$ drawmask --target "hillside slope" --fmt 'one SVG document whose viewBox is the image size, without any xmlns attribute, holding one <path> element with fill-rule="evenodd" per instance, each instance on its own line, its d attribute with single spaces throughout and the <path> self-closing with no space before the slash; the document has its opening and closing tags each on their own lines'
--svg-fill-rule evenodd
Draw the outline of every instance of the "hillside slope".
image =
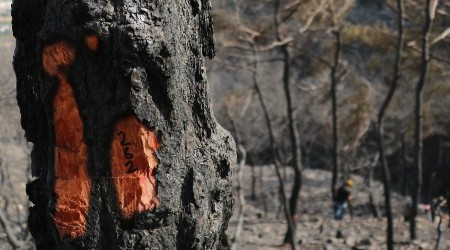
<svg viewBox="0 0 450 250">
<path fill-rule="evenodd" d="M 367 205 L 368 201 L 368 190 L 365 186 L 364 181 L 360 176 L 352 176 L 355 181 L 353 192 L 354 219 L 350 219 L 348 212 L 343 221 L 335 221 L 332 217 L 332 206 L 329 192 L 332 174 L 326 171 L 306 169 L 304 173 L 304 182 L 299 203 L 300 210 L 297 239 L 302 250 L 333 249 L 371 249 L 376 250 L 385 249 L 385 234 L 386 220 L 373 218 L 370 213 Z M 263 169 L 262 185 L 257 180 L 256 191 L 257 201 L 251 201 L 251 167 L 246 167 L 244 177 L 244 191 L 246 195 L 246 205 L 244 225 L 242 234 L 238 238 L 238 249 L 263 250 L 280 249 L 284 236 L 286 228 L 283 215 L 280 211 L 278 194 L 278 184 L 273 168 L 267 167 L 257 167 L 255 172 L 258 177 Z M 420 249 L 434 249 L 435 241 L 437 234 L 437 222 L 433 224 L 423 213 L 418 219 L 418 234 L 421 240 L 409 243 L 409 223 L 403 222 L 402 211 L 402 202 L 404 198 L 395 192 L 392 197 L 394 220 L 395 238 L 395 249 L 415 250 Z M 450 229 L 445 226 L 441 227 L 443 231 L 440 249 L 450 249 Z M 230 223 L 228 234 L 231 240 L 234 235 L 237 223 L 238 200 L 236 200 L 235 211 Z M 376 196 L 376 202 L 382 209 L 382 185 L 378 182 L 373 182 L 373 190 Z M 267 202 L 268 211 L 265 215 L 261 186 Z M 342 236 L 336 237 L 339 230 Z M 286 183 L 291 184 L 291 177 Z"/>
</svg>

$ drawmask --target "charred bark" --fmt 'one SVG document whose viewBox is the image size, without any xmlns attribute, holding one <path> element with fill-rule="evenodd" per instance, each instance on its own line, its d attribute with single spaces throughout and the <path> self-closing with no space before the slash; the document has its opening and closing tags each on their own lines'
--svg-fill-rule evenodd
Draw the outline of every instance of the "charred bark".
<svg viewBox="0 0 450 250">
<path fill-rule="evenodd" d="M 415 138 L 414 161 L 414 188 L 412 188 L 412 211 L 410 223 L 410 239 L 417 239 L 416 218 L 418 211 L 418 205 L 420 201 L 422 185 L 422 168 L 423 122 L 423 90 L 427 79 L 430 57 L 430 45 L 429 41 L 431 28 L 435 10 L 438 0 L 427 0 L 425 8 L 425 22 L 422 40 L 422 57 L 420 78 L 417 84 L 415 104 Z"/>
<path fill-rule="evenodd" d="M 391 205 L 391 176 L 385 152 L 384 143 L 384 132 L 383 125 L 385 112 L 389 106 L 396 91 L 397 84 L 400 78 L 401 68 L 401 61 L 403 49 L 404 39 L 403 26 L 404 28 L 404 7 L 403 0 L 397 0 L 398 14 L 398 35 L 396 57 L 394 67 L 393 79 L 388 93 L 382 105 L 378 115 L 378 147 L 380 155 L 380 160 L 382 171 L 382 175 L 384 190 L 385 207 L 387 220 L 386 231 L 387 237 L 386 245 L 387 249 L 392 250 L 394 249 L 394 238 L 393 219 Z"/>
<path fill-rule="evenodd" d="M 283 56 L 283 88 L 286 99 L 286 103 L 290 144 L 290 149 L 292 157 L 292 168 L 294 172 L 294 182 L 289 203 L 290 218 L 293 227 L 288 227 L 284 241 L 286 244 L 294 240 L 290 238 L 295 235 L 297 215 L 297 205 L 302 183 L 302 171 L 301 154 L 299 144 L 299 138 L 295 130 L 294 117 L 294 112 L 292 100 L 290 92 L 290 78 L 291 58 L 288 48 L 288 44 L 284 44 L 279 47 Z M 281 22 L 283 21 L 280 15 L 280 0 L 275 0 L 275 11 L 274 18 L 276 37 L 277 41 L 281 42 L 283 39 L 280 29 Z"/>
<path fill-rule="evenodd" d="M 401 157 L 402 177 L 402 183 L 401 194 L 404 196 L 406 196 L 409 191 L 408 189 L 409 185 L 408 179 L 409 181 L 408 175 L 407 158 L 406 139 L 404 132 L 401 136 Z"/>
<path fill-rule="evenodd" d="M 34 206 L 30 208 L 29 227 L 38 249 L 71 249 L 75 248 L 98 249 L 214 249 L 229 248 L 225 232 L 233 207 L 230 178 L 235 163 L 234 142 L 227 132 L 216 122 L 211 110 L 203 56 L 214 57 L 214 48 L 210 0 L 174 1 L 94 1 L 16 0 L 12 5 L 13 29 L 17 42 L 14 64 L 17 80 L 17 97 L 22 116 L 22 124 L 28 140 L 35 145 L 31 154 L 34 180 L 27 185 L 27 193 Z"/>
<path fill-rule="evenodd" d="M 337 95 L 338 73 L 340 60 L 342 47 L 342 40 L 340 28 L 338 24 L 337 18 L 335 15 L 335 9 L 334 5 L 330 0 L 330 13 L 332 21 L 333 29 L 333 34 L 335 38 L 335 44 L 334 59 L 331 68 L 330 76 L 331 80 L 331 88 L 332 110 L 332 117 L 333 131 L 332 135 L 333 143 L 333 149 L 332 154 L 333 158 L 332 179 L 331 189 L 332 199 L 334 200 L 336 195 L 336 191 L 337 181 L 339 169 L 339 138 L 338 117 L 337 119 L 338 111 Z"/>
<path fill-rule="evenodd" d="M 295 226 L 291 216 L 290 205 L 284 187 L 285 187 L 284 180 L 281 174 L 279 161 L 276 159 L 277 151 L 276 153 L 275 139 L 272 124 L 265 101 L 263 97 L 258 78 L 259 58 L 259 52 L 258 48 L 254 42 L 251 44 L 253 49 L 254 61 L 254 70 L 252 75 L 254 88 L 255 92 L 258 97 L 258 100 L 261 107 L 268 132 L 270 148 L 272 153 L 272 157 L 276 172 L 277 177 L 279 182 L 279 192 L 282 204 L 284 208 L 284 213 L 288 227 L 287 233 L 285 239 L 290 241 L 284 243 L 290 243 L 292 249 L 295 250 L 296 248 L 295 235 Z M 267 209 L 265 197 L 265 194 L 263 194 L 263 203 L 265 207 L 265 212 L 267 217 Z M 264 192 L 262 184 L 260 189 Z"/>
<path fill-rule="evenodd" d="M 331 88 L 332 102 L 332 112 L 333 134 L 333 159 L 332 182 L 332 196 L 334 200 L 336 193 L 337 180 L 339 168 L 338 147 L 339 143 L 338 138 L 338 133 L 337 108 L 337 79 L 336 74 L 338 65 L 340 46 L 340 32 L 335 32 L 336 41 L 335 63 L 332 69 L 331 74 L 332 84 Z"/>
</svg>

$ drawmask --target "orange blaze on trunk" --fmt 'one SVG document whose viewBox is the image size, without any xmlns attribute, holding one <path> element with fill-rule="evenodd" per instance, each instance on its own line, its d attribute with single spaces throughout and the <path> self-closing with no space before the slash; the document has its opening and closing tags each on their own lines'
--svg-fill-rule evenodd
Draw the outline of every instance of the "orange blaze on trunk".
<svg viewBox="0 0 450 250">
<path fill-rule="evenodd" d="M 97 36 L 95 35 L 88 35 L 84 37 L 84 41 L 87 46 L 92 52 L 96 52 L 98 50 L 99 46 L 99 40 Z"/>
<path fill-rule="evenodd" d="M 156 136 L 152 130 L 145 127 L 134 114 L 121 120 L 116 125 L 114 131 L 114 136 L 111 147 L 111 153 L 112 175 L 117 192 L 120 209 L 124 218 L 129 218 L 135 214 L 147 210 L 151 210 L 155 208 L 160 204 L 157 198 L 157 185 L 155 175 L 158 163 L 158 159 L 156 153 L 160 145 Z"/>
<path fill-rule="evenodd" d="M 49 76 L 57 77 L 59 81 L 59 85 L 53 103 L 53 114 L 55 133 L 55 147 L 54 151 L 55 173 L 55 182 L 54 187 L 56 195 L 56 207 L 54 217 L 56 226 L 62 239 L 65 236 L 70 236 L 73 240 L 86 232 L 87 214 L 89 203 L 89 196 L 91 186 L 87 170 L 87 148 L 83 140 L 83 125 L 72 89 L 67 79 L 67 70 L 74 60 L 75 54 L 74 50 L 67 42 L 61 41 L 47 46 L 43 49 L 42 56 L 42 64 L 45 71 Z"/>
</svg>

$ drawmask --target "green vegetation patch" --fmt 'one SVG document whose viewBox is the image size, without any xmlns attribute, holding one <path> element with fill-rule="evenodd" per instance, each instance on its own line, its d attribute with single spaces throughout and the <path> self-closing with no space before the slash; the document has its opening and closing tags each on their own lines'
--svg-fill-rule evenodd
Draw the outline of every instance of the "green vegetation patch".
<svg viewBox="0 0 450 250">
<path fill-rule="evenodd" d="M 351 42 L 360 43 L 364 45 L 374 49 L 378 49 L 388 51 L 394 51 L 397 38 L 389 29 L 380 25 L 373 26 L 361 25 L 350 25 L 348 26 L 344 26 L 343 33 L 343 40 L 346 42 Z"/>
</svg>

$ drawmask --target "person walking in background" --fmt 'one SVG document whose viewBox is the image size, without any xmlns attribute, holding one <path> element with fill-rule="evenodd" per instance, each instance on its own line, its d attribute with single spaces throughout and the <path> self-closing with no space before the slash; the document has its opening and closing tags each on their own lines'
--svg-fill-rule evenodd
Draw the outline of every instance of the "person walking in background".
<svg viewBox="0 0 450 250">
<path fill-rule="evenodd" d="M 347 207 L 351 205 L 350 203 L 351 201 L 351 191 L 350 191 L 354 184 L 353 180 L 349 179 L 337 190 L 336 196 L 334 202 L 334 218 L 337 220 L 342 220 L 345 214 Z"/>
<path fill-rule="evenodd" d="M 441 217 L 446 215 L 445 211 L 449 208 L 448 207 L 447 200 L 441 194 L 436 200 L 435 198 L 433 202 L 432 213 L 432 222 L 434 222 L 435 218 L 435 216 Z"/>
</svg>

